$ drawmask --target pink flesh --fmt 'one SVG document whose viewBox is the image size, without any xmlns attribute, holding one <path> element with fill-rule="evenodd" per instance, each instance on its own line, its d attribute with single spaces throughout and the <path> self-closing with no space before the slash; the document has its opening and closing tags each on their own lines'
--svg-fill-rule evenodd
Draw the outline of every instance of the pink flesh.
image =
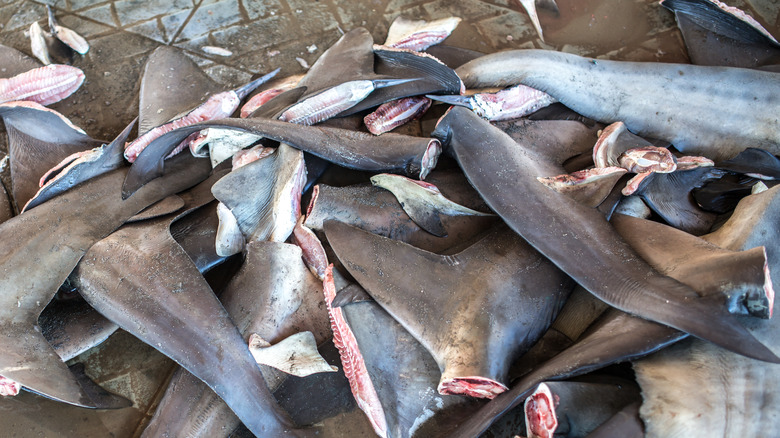
<svg viewBox="0 0 780 438">
<path fill-rule="evenodd" d="M 553 97 L 546 93 L 524 85 L 518 85 L 495 93 L 485 94 L 477 94 L 472 97 L 472 103 L 474 110 L 478 115 L 491 121 L 499 121 L 516 119 L 532 113 L 557 101 Z"/>
<path fill-rule="evenodd" d="M 307 208 L 305 215 L 306 217 L 310 216 L 312 211 L 314 207 L 319 194 L 319 185 L 315 185 L 312 189 L 312 192 L 310 202 Z"/>
<path fill-rule="evenodd" d="M 524 407 L 526 419 L 527 430 L 529 437 L 552 438 L 553 434 L 556 429 L 558 424 L 555 412 L 554 403 L 550 396 L 549 390 L 545 391 L 536 390 L 538 391 L 528 397 Z"/>
<path fill-rule="evenodd" d="M 266 90 L 259 93 L 250 98 L 241 109 L 240 114 L 240 118 L 246 118 L 256 110 L 263 105 L 286 90 L 281 88 L 275 88 Z"/>
<path fill-rule="evenodd" d="M 665 148 L 650 146 L 629 149 L 618 157 L 618 161 L 622 167 L 633 173 L 652 172 L 667 173 L 675 171 L 677 168 L 676 160 L 669 150 Z"/>
<path fill-rule="evenodd" d="M 508 389 L 506 386 L 493 380 L 477 376 L 462 377 L 443 380 L 439 383 L 438 392 L 443 395 L 464 395 L 479 398 L 493 399 L 498 395 L 504 392 Z"/>
<path fill-rule="evenodd" d="M 536 178 L 548 187 L 569 186 L 583 184 L 600 178 L 600 177 L 612 175 L 614 173 L 626 173 L 626 169 L 619 167 L 603 167 L 601 168 L 593 168 L 574 172 L 570 174 L 566 174 L 550 177 L 542 177 Z"/>
<path fill-rule="evenodd" d="M 234 170 L 250 163 L 269 156 L 275 151 L 275 148 L 270 148 L 259 145 L 250 149 L 238 151 L 233 155 L 232 162 L 232 170 Z"/>
<path fill-rule="evenodd" d="M 607 162 L 609 157 L 606 157 L 606 153 L 608 146 L 613 140 L 613 136 L 617 136 L 624 128 L 624 124 L 621 122 L 616 122 L 603 129 L 593 149 L 593 160 L 597 168 L 598 167 L 607 167 L 611 165 Z"/>
<path fill-rule="evenodd" d="M 387 426 L 383 410 L 366 368 L 355 338 L 343 316 L 341 308 L 333 308 L 330 304 L 335 297 L 336 292 L 332 274 L 332 264 L 326 268 L 323 284 L 326 303 L 333 333 L 333 341 L 339 352 L 344 372 L 349 382 L 351 390 L 359 408 L 364 411 L 377 434 L 383 438 L 387 436 Z"/>
<path fill-rule="evenodd" d="M 235 110 L 238 106 L 239 102 L 238 97 L 234 91 L 228 91 L 211 96 L 208 100 L 184 116 L 167 123 L 154 128 L 148 131 L 126 146 L 124 154 L 126 159 L 132 164 L 144 148 L 157 138 L 170 131 L 204 121 L 220 119 L 229 117 Z"/>
<path fill-rule="evenodd" d="M 389 131 L 410 121 L 420 118 L 427 110 L 431 105 L 431 100 L 425 97 L 419 96 L 413 96 L 392 101 L 381 105 L 373 112 L 364 117 L 364 123 L 369 131 L 374 135 L 378 135 Z"/>
<path fill-rule="evenodd" d="M 643 173 L 639 173 L 635 175 L 632 179 L 628 181 L 625 188 L 620 192 L 625 196 L 629 196 L 633 194 L 637 190 L 639 186 L 642 181 L 654 172 L 645 172 Z"/>
<path fill-rule="evenodd" d="M 437 186 L 434 185 L 434 184 L 419 180 L 414 180 L 410 178 L 406 178 L 410 181 L 429 191 L 439 194 L 441 193 Z"/>
<path fill-rule="evenodd" d="M 2 376 L 0 376 L 0 396 L 16 396 L 19 392 L 21 388 L 20 384 L 12 380 Z"/>
<path fill-rule="evenodd" d="M 293 231 L 293 238 L 295 243 L 301 248 L 303 260 L 312 273 L 321 280 L 324 280 L 328 262 L 327 256 L 323 247 L 320 241 L 312 230 L 303 225 L 306 216 L 301 216 L 298 221 Z"/>
<path fill-rule="evenodd" d="M 450 32 L 440 31 L 425 31 L 414 33 L 390 45 L 395 48 L 417 51 L 422 51 L 433 45 L 438 44 L 449 36 Z"/>
<path fill-rule="evenodd" d="M 710 167 L 714 166 L 714 161 L 704 157 L 694 156 L 685 156 L 677 158 L 677 171 L 688 170 L 693 169 L 699 167 Z"/>
<path fill-rule="evenodd" d="M 0 79 L 0 103 L 21 100 L 29 100 L 45 106 L 59 101 L 69 96 L 77 90 L 83 82 L 85 77 L 83 72 L 78 68 L 66 65 L 54 64 L 34 69 L 7 79 Z"/>
</svg>

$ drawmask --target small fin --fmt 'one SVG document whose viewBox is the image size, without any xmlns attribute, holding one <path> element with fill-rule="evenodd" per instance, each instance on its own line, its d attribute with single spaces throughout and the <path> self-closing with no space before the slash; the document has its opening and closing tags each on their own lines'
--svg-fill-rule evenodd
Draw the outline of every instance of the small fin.
<svg viewBox="0 0 780 438">
<path fill-rule="evenodd" d="M 84 391 L 90 398 L 94 402 L 95 408 L 102 409 L 119 409 L 129 407 L 133 405 L 132 401 L 124 397 L 108 392 L 93 381 L 85 372 L 85 368 L 83 363 L 77 363 L 69 366 L 70 371 L 75 375 L 78 382 Z"/>
<path fill-rule="evenodd" d="M 272 346 L 265 341 L 258 335 L 253 333 L 249 339 L 249 349 L 257 363 L 269 366 L 298 377 L 305 377 L 315 373 L 328 372 L 337 372 L 338 368 L 329 364 L 319 354 L 314 336 L 311 332 L 306 331 L 292 335 Z"/>
<path fill-rule="evenodd" d="M 363 288 L 356 284 L 350 284 L 350 285 L 338 291 L 335 298 L 331 301 L 331 306 L 335 308 L 340 307 L 350 304 L 368 301 L 374 301 L 373 299 Z"/>
<path fill-rule="evenodd" d="M 663 0 L 660 4 L 678 14 L 683 14 L 696 24 L 712 32 L 738 41 L 755 44 L 759 43 L 768 44 L 776 47 L 780 47 L 776 39 L 772 36 L 752 18 L 735 8 L 729 8 L 730 11 L 725 10 L 709 0 Z M 735 13 L 746 15 L 744 19 L 738 18 Z"/>
</svg>

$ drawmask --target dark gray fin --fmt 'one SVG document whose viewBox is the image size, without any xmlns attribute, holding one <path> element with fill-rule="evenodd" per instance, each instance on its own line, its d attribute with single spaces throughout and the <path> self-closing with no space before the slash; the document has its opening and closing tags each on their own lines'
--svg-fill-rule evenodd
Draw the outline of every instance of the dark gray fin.
<svg viewBox="0 0 780 438">
<path fill-rule="evenodd" d="M 331 301 L 331 306 L 335 308 L 345 306 L 349 304 L 358 303 L 368 301 L 375 301 L 361 286 L 354 284 L 350 284 L 350 285 L 338 291 L 335 298 Z"/>
<path fill-rule="evenodd" d="M 464 251 L 452 256 L 441 256 L 337 222 L 325 222 L 325 233 L 332 248 L 347 269 L 370 294 L 432 353 L 442 371 L 439 393 L 459 393 L 491 398 L 506 389 L 503 383 L 511 361 L 535 343 L 549 325 L 573 286 L 564 275 L 510 230 L 500 227 Z M 529 302 L 538 303 L 540 293 L 545 296 L 544 305 L 533 306 L 534 310 L 518 315 L 517 309 L 530 309 Z M 458 329 L 463 323 L 471 327 L 467 332 Z M 501 282 L 493 283 L 489 278 L 502 278 Z M 475 389 L 473 384 L 478 382 L 481 388 Z M 502 340 L 494 339 L 498 332 Z M 504 315 L 511 310 L 512 316 Z"/>
<path fill-rule="evenodd" d="M 88 156 L 80 158 L 49 180 L 24 207 L 24 212 L 74 187 L 82 182 L 118 168 L 124 165 L 123 151 L 125 143 L 137 120 L 133 120 L 110 144 L 102 145 L 96 150 L 91 151 Z"/>
<path fill-rule="evenodd" d="M 473 110 L 473 107 L 470 102 L 471 97 L 464 95 L 441 96 L 433 95 L 425 95 L 430 99 L 436 101 L 445 103 L 449 105 L 462 106 L 471 110 Z"/>
<path fill-rule="evenodd" d="M 299 331 L 311 331 L 320 343 L 332 337 L 322 294 L 322 284 L 308 271 L 301 258 L 301 251 L 297 246 L 283 243 L 257 241 L 248 243 L 245 262 L 222 293 L 221 298 L 225 310 L 238 329 L 237 335 L 241 340 L 246 350 L 246 339 L 255 332 L 271 343 L 275 343 Z M 229 431 L 237 422 L 229 407 L 201 382 L 180 372 L 180 380 L 171 383 L 145 436 L 158 436 L 157 432 L 163 428 L 174 430 L 198 431 L 203 434 L 224 428 Z M 272 393 L 288 376 L 264 366 L 258 368 L 255 363 L 255 368 L 262 371 L 264 382 Z M 233 392 L 240 393 L 244 391 L 235 381 L 233 375 L 220 376 Z M 199 324 L 212 324 L 205 320 Z M 182 409 L 189 414 L 182 415 Z"/>
<path fill-rule="evenodd" d="M 125 201 L 121 199 L 121 185 L 126 175 L 124 169 L 119 169 L 94 178 L 38 207 L 35 212 L 29 212 L 0 224 L 0 232 L 5 236 L 0 251 L 4 256 L 0 263 L 0 270 L 5 273 L 0 279 L 0 307 L 4 310 L 1 319 L 3 350 L 7 354 L 0 356 L 0 374 L 18 382 L 29 389 L 47 396 L 82 406 L 93 404 L 83 393 L 74 378 L 37 328 L 37 318 L 85 253 L 93 244 L 116 229 L 127 219 L 145 207 L 168 195 L 182 190 L 205 178 L 210 166 L 199 168 L 191 166 L 192 160 L 185 155 L 171 162 L 169 173 Z M 36 267 L 31 267 L 29 260 L 37 260 Z"/>
<path fill-rule="evenodd" d="M 73 299 L 69 300 L 54 300 L 46 306 L 38 319 L 38 324 L 44 337 L 63 361 L 67 361 L 105 341 L 118 327 L 101 315 L 81 299 Z"/>
<path fill-rule="evenodd" d="M 538 120 L 518 119 L 509 121 L 493 122 L 492 124 L 517 141 L 521 139 L 522 143 L 536 152 L 547 156 L 551 162 L 562 165 L 573 157 L 583 154 L 591 155 L 594 144 L 598 137 L 598 127 L 589 127 L 574 120 Z"/>
<path fill-rule="evenodd" d="M 623 199 L 626 199 L 622 193 L 622 190 L 631 179 L 633 175 L 629 174 L 625 174 L 615 185 L 609 195 L 598 205 L 596 209 L 603 214 L 606 219 L 609 220 Z M 639 201 L 644 205 L 644 204 L 640 199 Z"/>
<path fill-rule="evenodd" d="M 437 389 L 441 373 L 436 362 L 429 352 L 400 324 L 378 304 L 372 301 L 363 301 L 343 308 L 344 317 L 357 342 L 358 349 L 365 363 L 366 369 L 380 401 L 387 425 L 388 436 L 400 437 L 425 436 L 445 436 L 456 427 L 459 421 L 480 406 L 480 401 L 453 395 L 439 395 Z M 348 288 L 363 289 L 357 285 L 351 284 Z"/>
<path fill-rule="evenodd" d="M 645 434 L 644 425 L 639 415 L 639 410 L 641 406 L 641 402 L 634 402 L 625 407 L 590 433 L 586 438 L 610 438 L 614 437 L 633 438 L 644 438 Z"/>
<path fill-rule="evenodd" d="M 740 173 L 760 179 L 780 179 L 780 159 L 766 150 L 754 148 L 747 148 L 735 157 L 729 160 L 716 163 L 716 167 L 736 173 Z"/>
<path fill-rule="evenodd" d="M 401 78 L 418 79 L 412 82 L 388 87 L 375 90 L 365 99 L 340 115 L 345 116 L 357 113 L 389 101 L 405 97 L 429 94 L 459 94 L 462 86 L 460 79 L 454 71 L 432 56 L 405 50 L 382 47 L 374 50 L 375 60 L 374 69 L 377 75 L 393 78 Z"/>
<path fill-rule="evenodd" d="M 375 78 L 374 68 L 373 38 L 366 28 L 358 27 L 346 33 L 320 56 L 297 86 L 307 88 L 306 93 L 300 100 L 347 81 Z"/>
<path fill-rule="evenodd" d="M 439 44 L 427 48 L 423 51 L 433 56 L 449 67 L 454 69 L 472 60 L 484 55 L 485 53 L 453 46 L 443 44 Z"/>
<path fill-rule="evenodd" d="M 682 330 L 749 357 L 777 363 L 779 359 L 740 325 L 735 317 L 710 300 L 700 299 L 693 289 L 658 272 L 640 258 L 614 230 L 600 212 L 581 205 L 565 196 L 538 184 L 537 177 L 560 173 L 560 167 L 545 160 L 541 155 L 531 153 L 517 154 L 518 142 L 464 108 L 453 107 L 440 121 L 434 135 L 454 150 L 461 168 L 492 209 L 525 239 L 585 288 L 604 301 L 620 309 Z M 599 272 L 612 272 L 610 276 L 593 277 L 594 269 Z"/>
<path fill-rule="evenodd" d="M 206 100 L 210 95 L 223 91 L 223 87 L 215 82 L 198 67 L 195 62 L 178 49 L 168 46 L 159 46 L 149 57 L 146 63 L 142 74 L 139 105 L 139 135 L 155 127 L 164 124 L 175 117 L 196 107 Z"/>
<path fill-rule="evenodd" d="M 747 22 L 725 11 L 709 0 L 662 0 L 661 5 L 674 12 L 678 17 L 682 15 L 688 18 L 695 24 L 709 31 L 736 41 L 757 45 L 757 44 L 774 47 L 780 49 L 778 42 Z"/>
<path fill-rule="evenodd" d="M 645 356 L 688 336 L 672 328 L 626 314 L 611 307 L 579 337 L 576 326 L 572 336 L 578 337 L 575 343 L 521 378 L 507 393 L 498 397 L 487 405 L 464 426 L 463 436 L 475 436 L 481 431 L 486 430 L 493 421 L 522 402 L 539 383 L 553 379 L 558 380 L 588 373 L 612 364 Z M 741 290 L 740 280 L 734 284 L 735 272 L 741 276 L 740 270 L 745 268 L 744 257 L 751 258 L 753 254 L 728 251 L 707 244 L 694 236 L 684 237 L 682 232 L 660 225 L 665 230 L 652 231 L 653 224 L 639 219 L 616 215 L 614 219 L 618 230 L 635 245 L 643 245 L 642 256 L 662 272 L 667 273 L 696 289 L 697 293 L 707 296 L 724 308 L 724 296 Z M 697 272 L 703 265 L 700 260 L 710 258 L 713 254 L 731 257 L 728 263 L 714 270 L 708 268 L 706 272 Z M 766 280 L 763 274 L 763 263 L 760 259 L 749 262 L 752 269 L 762 271 L 751 283 L 761 289 Z M 679 263 L 680 257 L 686 260 L 689 256 L 700 259 L 691 263 Z M 684 255 L 679 255 L 678 238 L 686 250 Z"/>
<path fill-rule="evenodd" d="M 131 223 L 156 218 L 170 214 L 180 210 L 180 209 L 184 207 L 185 203 L 183 199 L 176 195 L 171 195 L 146 208 L 126 221 L 126 223 Z"/>
<path fill-rule="evenodd" d="M 131 168 L 123 190 L 123 196 L 129 196 L 145 184 L 162 174 L 165 167 L 164 160 L 173 149 L 190 134 L 212 126 L 221 128 L 242 130 L 289 144 L 291 146 L 345 167 L 362 170 L 404 173 L 414 178 L 430 170 L 431 164 L 435 165 L 440 149 L 438 140 L 388 133 L 381 136 L 375 136 L 369 133 L 335 128 L 296 125 L 285 122 L 260 118 L 237 119 L 232 118 L 199 123 L 169 132 L 153 141 L 138 157 Z"/>
<path fill-rule="evenodd" d="M 40 62 L 13 48 L 0 44 L 0 58 L 3 66 L 0 70 L 0 78 L 9 78 L 25 72 L 43 66 Z"/>
<path fill-rule="evenodd" d="M 248 240 L 271 240 L 280 242 L 285 241 L 290 234 L 297 220 L 296 214 L 300 209 L 300 195 L 305 182 L 305 166 L 302 152 L 282 143 L 273 154 L 264 159 L 255 161 L 231 172 L 220 180 L 212 189 L 215 197 L 229 208 L 236 219 L 243 235 Z"/>
<path fill-rule="evenodd" d="M 216 212 L 217 203 L 213 202 L 192 212 L 173 222 L 170 228 L 171 235 L 188 255 L 201 273 L 205 273 L 224 262 L 226 258 L 216 254 L 215 243 L 218 220 Z"/>
<path fill-rule="evenodd" d="M 720 214 L 726 214 L 732 211 L 741 199 L 751 194 L 753 188 L 760 180 L 742 175 L 727 174 L 719 179 L 705 183 L 702 187 L 692 189 L 692 195 L 694 202 L 700 206 L 704 210 Z"/>
<path fill-rule="evenodd" d="M 667 173 L 653 173 L 641 182 L 634 194 L 640 196 L 651 209 L 670 225 L 694 235 L 701 235 L 709 232 L 717 218 L 716 214 L 704 210 L 693 202 L 691 195 L 692 189 L 702 187 L 706 182 L 714 180 L 723 176 L 725 172 L 714 167 L 701 167 L 690 170 Z"/>
<path fill-rule="evenodd" d="M 95 404 L 98 408 L 105 409 L 119 409 L 128 407 L 133 405 L 132 401 L 124 397 L 110 393 L 95 383 L 85 372 L 85 366 L 81 363 L 77 363 L 69 366 L 70 371 L 75 375 L 77 380 L 84 391 Z"/>
<path fill-rule="evenodd" d="M 250 114 L 249 118 L 253 118 L 257 117 L 264 118 L 276 118 L 288 107 L 296 103 L 306 91 L 307 87 L 298 87 L 288 90 L 273 98 L 269 101 Z"/>
<path fill-rule="evenodd" d="M 437 253 L 441 253 L 464 242 L 469 241 L 498 222 L 498 218 L 466 216 L 442 218 L 448 237 L 443 238 L 437 237 L 421 229 L 403 210 L 400 204 L 390 192 L 376 187 L 364 185 L 356 185 L 345 187 L 333 187 L 321 184 L 315 186 L 306 216 L 305 226 L 318 231 L 322 231 L 324 222 L 331 219 L 350 224 L 369 232 L 405 242 L 422 249 Z"/>
<path fill-rule="evenodd" d="M 20 210 L 38 191 L 38 182 L 45 173 L 71 154 L 101 146 L 104 142 L 93 139 L 70 123 L 60 114 L 42 107 L 16 106 L 7 104 L 0 109 L 0 117 L 3 118 L 8 136 L 8 142 L 13 198 Z"/>
</svg>

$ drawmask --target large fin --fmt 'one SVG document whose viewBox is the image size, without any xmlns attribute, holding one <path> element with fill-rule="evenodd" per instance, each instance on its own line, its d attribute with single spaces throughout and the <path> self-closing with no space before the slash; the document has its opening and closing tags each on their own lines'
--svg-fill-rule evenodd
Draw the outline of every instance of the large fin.
<svg viewBox="0 0 780 438">
<path fill-rule="evenodd" d="M 734 317 L 710 300 L 700 298 L 693 290 L 679 282 L 659 273 L 639 257 L 612 228 L 601 214 L 539 184 L 535 178 L 561 172 L 560 168 L 525 150 L 521 154 L 522 146 L 466 109 L 454 107 L 439 122 L 435 135 L 452 148 L 471 183 L 478 189 L 494 211 L 525 239 L 584 287 L 609 304 L 623 310 L 679 329 L 750 357 L 772 362 L 780 362 L 779 358 L 749 334 Z M 594 276 L 593 272 L 612 272 L 609 276 Z"/>
<path fill-rule="evenodd" d="M 547 328 L 573 286 L 565 276 L 511 231 L 501 227 L 462 252 L 451 256 L 440 256 L 336 222 L 325 222 L 325 232 L 331 246 L 347 269 L 369 293 L 432 353 L 442 371 L 439 393 L 462 393 L 491 398 L 503 390 L 509 364 L 514 357 L 530 347 Z M 472 387 L 474 381 L 483 387 L 477 390 Z M 517 309 L 526 309 L 530 311 L 518 314 Z"/>
</svg>

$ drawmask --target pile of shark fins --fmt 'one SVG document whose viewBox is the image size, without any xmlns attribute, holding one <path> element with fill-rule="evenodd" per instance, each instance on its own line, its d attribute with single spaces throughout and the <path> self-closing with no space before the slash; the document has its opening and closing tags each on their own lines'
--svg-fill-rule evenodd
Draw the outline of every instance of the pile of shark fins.
<svg viewBox="0 0 780 438">
<path fill-rule="evenodd" d="M 775 392 L 780 371 L 772 275 L 778 276 L 776 179 L 780 177 L 777 74 L 768 69 L 778 43 L 736 12 L 706 0 L 663 0 L 676 15 L 696 65 L 665 65 L 591 60 L 561 53 L 529 50 L 488 55 L 460 52 L 451 66 L 424 52 L 451 33 L 459 19 L 423 23 L 401 20 L 380 47 L 362 27 L 346 33 L 300 78 L 270 82 L 276 71 L 227 92 L 179 50 L 162 46 L 149 56 L 142 76 L 137 137 L 130 141 L 135 121 L 111 142 L 96 140 L 45 105 L 74 91 L 84 78 L 66 66 L 42 69 L 19 53 L 0 46 L 0 54 L 11 66 L 0 81 L 0 113 L 9 136 L 12 198 L 0 198 L 0 302 L 0 393 L 12 395 L 22 387 L 58 401 L 89 408 L 120 409 L 129 401 L 95 385 L 78 365 L 64 364 L 121 328 L 169 357 L 178 365 L 143 436 L 229 436 L 241 425 L 257 436 L 478 437 L 487 430 L 495 436 L 699 436 L 779 433 L 780 425 L 766 399 Z M 693 82 L 740 113 L 740 124 L 716 114 L 696 97 L 662 102 L 653 96 L 684 92 Z M 729 60 L 730 69 L 719 68 L 708 32 L 764 56 Z M 39 75 L 52 75 L 53 97 L 37 93 Z M 500 93 L 464 95 L 465 87 L 512 87 Z M 643 85 L 623 90 L 615 77 L 628 75 Z M 430 116 L 431 98 L 456 106 Z M 63 284 L 78 290 L 77 299 L 59 300 Z M 231 117 L 252 93 L 261 98 Z M 535 2 L 520 2 L 535 17 Z M 739 93 L 717 93 L 723 87 L 740 88 Z M 654 77 L 681 77 L 670 85 Z M 439 116 L 432 133 L 422 130 Z M 546 107 L 528 119 L 516 117 Z"/>
</svg>

